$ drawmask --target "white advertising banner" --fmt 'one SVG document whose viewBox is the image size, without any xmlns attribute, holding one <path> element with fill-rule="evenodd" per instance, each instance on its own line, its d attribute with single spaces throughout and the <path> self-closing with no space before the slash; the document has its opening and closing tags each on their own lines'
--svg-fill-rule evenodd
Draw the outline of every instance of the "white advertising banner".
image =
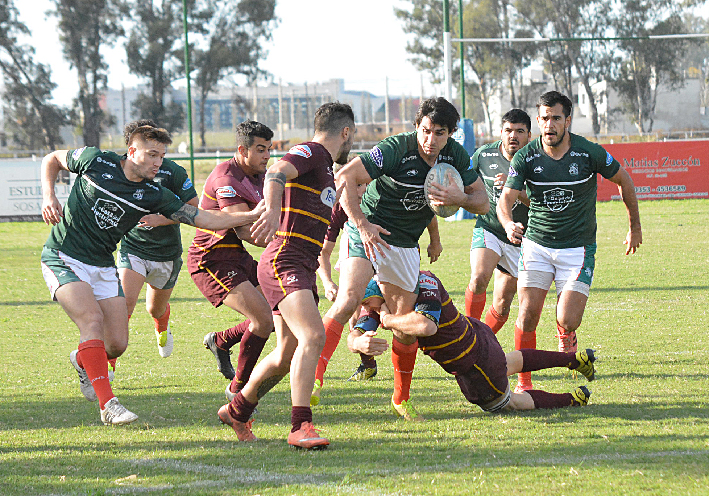
<svg viewBox="0 0 709 496">
<path fill-rule="evenodd" d="M 41 160 L 28 159 L 14 159 L 0 160 L 0 221 L 41 220 L 42 193 L 40 170 Z M 65 171 L 61 171 L 55 186 L 56 195 L 63 205 L 68 198 L 71 186 L 76 176 Z"/>
</svg>

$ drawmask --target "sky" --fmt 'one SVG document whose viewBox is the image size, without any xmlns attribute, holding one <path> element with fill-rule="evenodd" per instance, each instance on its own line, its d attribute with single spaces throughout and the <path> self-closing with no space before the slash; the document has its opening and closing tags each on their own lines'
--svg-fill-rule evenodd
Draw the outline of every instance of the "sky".
<svg viewBox="0 0 709 496">
<path fill-rule="evenodd" d="M 276 0 L 276 14 L 281 20 L 272 33 L 272 40 L 267 43 L 268 57 L 260 64 L 261 68 L 271 73 L 277 83 L 279 78 L 284 82 L 296 84 L 322 82 L 335 78 L 345 79 L 345 90 L 367 90 L 377 95 L 385 95 L 387 81 L 390 95 L 420 96 L 423 76 L 413 66 L 406 51 L 407 36 L 402 29 L 402 22 L 394 16 L 394 7 L 406 7 L 407 3 L 399 0 Z M 55 104 L 68 105 L 77 93 L 76 73 L 64 59 L 58 37 L 55 19 L 44 15 L 53 6 L 50 0 L 19 0 L 14 2 L 20 13 L 20 18 L 33 32 L 32 38 L 24 41 L 36 47 L 36 61 L 51 65 L 53 80 L 59 85 L 53 94 Z M 137 85 L 142 81 L 128 73 L 125 51 L 122 44 L 103 53 L 110 66 L 108 86 L 115 89 Z M 423 74 L 424 93 L 428 95 L 441 88 L 432 86 L 427 75 Z"/>
</svg>

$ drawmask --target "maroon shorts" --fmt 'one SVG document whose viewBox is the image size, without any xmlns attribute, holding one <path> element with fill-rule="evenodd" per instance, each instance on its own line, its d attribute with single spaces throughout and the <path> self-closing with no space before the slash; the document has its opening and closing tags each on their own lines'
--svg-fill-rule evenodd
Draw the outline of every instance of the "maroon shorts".
<svg viewBox="0 0 709 496">
<path fill-rule="evenodd" d="M 258 279 L 263 293 L 272 310 L 276 311 L 281 300 L 291 293 L 301 290 L 312 290 L 317 305 L 319 300 L 317 292 L 316 273 L 317 259 L 313 269 L 313 263 L 302 251 L 289 247 L 289 245 L 274 241 L 270 243 L 260 258 L 258 265 Z"/>
<path fill-rule="evenodd" d="M 199 262 L 191 261 L 188 257 L 188 270 L 197 287 L 214 307 L 219 307 L 230 292 L 244 282 L 249 281 L 254 287 L 258 287 L 257 270 L 257 262 L 245 251 L 242 256 L 231 260 L 203 260 Z"/>
<path fill-rule="evenodd" d="M 469 402 L 479 405 L 484 411 L 496 411 L 502 409 L 508 404 L 510 397 L 509 381 L 507 375 L 507 366 L 505 353 L 491 330 L 487 326 L 483 326 L 477 330 L 478 360 L 465 374 L 455 375 L 461 391 Z"/>
</svg>

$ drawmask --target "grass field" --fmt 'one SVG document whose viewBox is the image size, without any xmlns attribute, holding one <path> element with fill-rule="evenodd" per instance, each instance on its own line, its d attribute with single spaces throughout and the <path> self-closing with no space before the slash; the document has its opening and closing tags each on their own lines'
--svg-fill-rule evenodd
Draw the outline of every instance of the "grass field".
<svg viewBox="0 0 709 496">
<path fill-rule="evenodd" d="M 119 362 L 114 389 L 124 405 L 140 415 L 139 421 L 129 426 L 112 428 L 101 425 L 97 405 L 83 400 L 68 354 L 78 343 L 78 331 L 57 304 L 51 303 L 39 267 L 39 254 L 49 229 L 41 223 L 0 224 L 0 495 L 194 494 L 215 495 L 461 495 L 465 494 L 604 495 L 631 494 L 676 495 L 709 495 L 709 337 L 708 328 L 709 200 L 644 202 L 640 205 L 645 241 L 637 255 L 624 257 L 622 241 L 628 223 L 622 203 L 600 203 L 596 277 L 579 335 L 580 346 L 597 349 L 597 380 L 589 385 L 594 395 L 586 408 L 489 415 L 464 400 L 453 378 L 420 353 L 411 392 L 425 423 L 413 424 L 395 420 L 389 409 L 392 381 L 390 354 L 380 357 L 377 380 L 363 384 L 345 382 L 358 361 L 341 343 L 328 370 L 321 406 L 314 409 L 315 423 L 332 442 L 329 451 L 299 452 L 286 445 L 290 411 L 288 382 L 281 383 L 261 401 L 254 431 L 260 442 L 241 445 L 230 428 L 219 424 L 216 411 L 224 402 L 225 379 L 217 372 L 213 356 L 200 345 L 204 333 L 232 326 L 237 318 L 229 309 L 214 310 L 198 292 L 185 270 L 174 293 L 171 325 L 175 334 L 175 353 L 165 360 L 156 353 L 151 320 L 145 311 L 137 311 L 131 321 L 130 346 Z M 442 279 L 460 309 L 469 274 L 468 247 L 473 221 L 441 222 L 444 255 L 431 269 Z M 554 392 L 565 392 L 584 382 L 558 370 L 535 373 L 535 386 Z M 549 297 L 538 331 L 538 347 L 555 350 L 554 298 Z M 512 318 L 497 335 L 505 351 L 513 348 Z M 184 239 L 188 244 L 194 230 L 184 227 Z"/>
</svg>

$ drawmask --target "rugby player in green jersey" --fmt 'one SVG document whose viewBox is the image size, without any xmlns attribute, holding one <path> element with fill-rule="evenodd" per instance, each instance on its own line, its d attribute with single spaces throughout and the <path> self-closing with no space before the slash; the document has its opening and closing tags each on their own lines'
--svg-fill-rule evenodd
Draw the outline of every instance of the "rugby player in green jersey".
<svg viewBox="0 0 709 496">
<path fill-rule="evenodd" d="M 431 98 L 421 103 L 415 117 L 416 130 L 385 138 L 370 151 L 349 162 L 337 175 L 337 184 L 344 187 L 341 200 L 349 219 L 344 231 L 348 234 L 348 256 L 353 259 L 340 274 L 340 294 L 347 299 L 346 305 L 336 305 L 354 310 L 360 302 L 368 282 L 375 273 L 389 308 L 396 314 L 413 305 L 420 264 L 419 238 L 427 226 L 433 227 L 437 239 L 437 230 L 433 212 L 427 205 L 423 187 L 427 173 L 437 163 L 448 163 L 459 171 L 464 185 L 463 191 L 455 185 L 430 188 L 430 200 L 439 205 L 457 205 L 479 215 L 489 211 L 489 202 L 482 182 L 475 171 L 469 169 L 470 158 L 466 150 L 451 137 L 457 126 L 459 115 L 454 106 L 443 98 Z M 392 360 L 395 372 L 395 386 L 392 404 L 396 412 L 405 418 L 410 417 L 409 389 L 417 351 L 416 339 L 406 335 L 402 341 L 395 339 L 392 344 Z M 367 335 L 354 344 L 363 354 L 371 351 L 372 343 Z M 368 184 L 360 204 L 356 189 L 358 184 Z M 442 248 L 439 244 L 429 251 L 432 261 L 438 258 Z M 339 331 L 351 312 L 343 319 L 330 319 L 339 327 L 328 331 Z M 343 279 L 348 281 L 347 294 L 343 290 Z"/>
<path fill-rule="evenodd" d="M 125 294 L 129 319 L 135 308 L 142 287 L 147 281 L 146 298 L 146 309 L 154 321 L 158 351 L 161 357 L 166 358 L 173 352 L 173 337 L 169 326 L 170 308 L 169 301 L 182 265 L 182 248 L 179 222 L 169 221 L 169 225 L 154 227 L 143 225 L 136 226 L 122 237 L 117 261 L 117 265 L 122 287 Z M 197 207 L 198 203 L 197 194 L 193 185 L 184 168 L 170 160 L 164 159 L 154 181 L 169 189 L 184 202 Z M 124 138 L 126 147 L 133 131 L 142 126 L 159 127 L 150 119 L 141 119 L 127 124 L 124 128 Z M 109 361 L 109 376 L 115 371 L 115 358 Z"/>
<path fill-rule="evenodd" d="M 630 227 L 625 239 L 626 255 L 635 252 L 643 241 L 636 194 L 631 177 L 612 156 L 600 146 L 570 132 L 572 103 L 565 95 L 551 90 L 539 98 L 537 122 L 542 135 L 515 154 L 510 167 L 508 178 L 497 206 L 497 213 L 510 241 L 522 245 L 519 266 L 518 292 L 520 309 L 515 326 L 515 349 L 536 348 L 536 331 L 546 295 L 554 280 L 557 293 L 556 319 L 560 351 L 573 351 L 577 348 L 576 330 L 580 326 L 589 294 L 595 263 L 597 174 L 617 184 L 628 214 Z M 530 210 L 527 228 L 513 219 L 512 208 L 525 184 L 530 200 Z M 532 389 L 530 373 L 519 376 L 518 389 Z"/>
<path fill-rule="evenodd" d="M 70 354 L 70 361 L 78 372 L 81 392 L 90 401 L 99 400 L 101 419 L 105 424 L 126 424 L 136 420 L 138 416 L 123 407 L 113 393 L 109 382 L 107 359 L 120 357 L 128 345 L 128 317 L 126 303 L 117 273 L 113 254 L 122 236 L 134 227 L 145 214 L 157 212 L 172 220 L 207 229 L 224 229 L 252 223 L 265 209 L 263 202 L 248 213 L 203 212 L 183 202 L 172 192 L 153 181 L 162 163 L 167 147 L 172 141 L 167 130 L 141 125 L 130 136 L 126 155 L 104 152 L 92 147 L 54 151 L 43 158 L 41 169 L 43 198 L 42 215 L 45 222 L 53 226 L 43 249 L 41 258 L 43 274 L 53 300 L 57 301 L 80 330 L 79 348 Z M 59 202 L 53 189 L 60 170 L 75 172 L 77 177 L 64 208 Z"/>
<path fill-rule="evenodd" d="M 528 114 L 520 109 L 511 109 L 502 118 L 501 139 L 477 149 L 471 159 L 471 167 L 482 177 L 491 206 L 490 211 L 483 216 L 478 216 L 472 238 L 470 252 L 471 278 L 465 293 L 465 312 L 467 316 L 480 320 L 485 306 L 487 287 L 494 273 L 493 301 L 485 315 L 484 321 L 496 334 L 508 319 L 511 304 L 517 289 L 517 266 L 520 250 L 519 245 L 512 244 L 507 238 L 504 227 L 500 224 L 495 211 L 496 204 L 506 180 L 510 162 L 515 154 L 530 141 L 531 120 Z M 519 200 L 513 207 L 514 221 L 527 225 L 529 198 L 521 191 Z"/>
</svg>

